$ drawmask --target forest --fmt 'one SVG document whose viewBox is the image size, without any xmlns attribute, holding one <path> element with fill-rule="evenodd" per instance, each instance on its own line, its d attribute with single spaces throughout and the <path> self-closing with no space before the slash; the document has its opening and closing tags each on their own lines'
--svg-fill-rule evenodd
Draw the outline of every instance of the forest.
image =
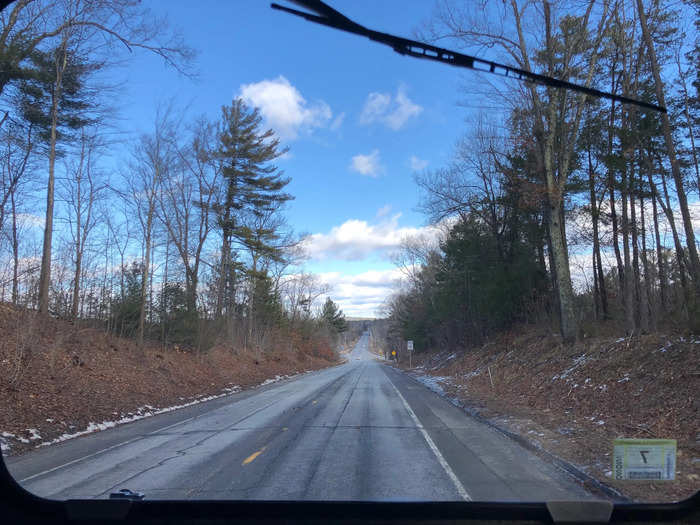
<svg viewBox="0 0 700 525">
<path fill-rule="evenodd" d="M 700 134 L 700 1 L 616 0 L 573 2 L 526 2 L 480 3 L 480 10 L 467 3 L 445 0 L 418 35 L 424 40 L 464 49 L 479 49 L 523 69 L 667 108 L 667 113 L 531 83 L 499 83 L 486 76 L 463 89 L 465 107 L 485 93 L 502 104 L 504 119 L 494 118 L 485 107 L 457 143 L 451 160 L 443 168 L 422 171 L 414 177 L 421 194 L 420 208 L 429 223 L 440 224 L 443 234 L 438 242 L 425 238 L 406 239 L 394 260 L 404 277 L 404 284 L 385 305 L 388 322 L 381 325 L 392 348 L 405 348 L 405 340 L 414 340 L 416 350 L 480 347 L 493 336 L 511 330 L 526 330 L 528 325 L 551 326 L 565 344 L 596 335 L 627 336 L 664 331 L 695 334 L 700 328 L 700 263 L 697 239 L 700 216 L 700 170 L 697 159 Z"/>
<path fill-rule="evenodd" d="M 330 298 L 322 308 L 316 302 L 328 289 L 316 276 L 299 270 L 304 259 L 301 244 L 303 236 L 294 232 L 285 219 L 285 204 L 294 198 L 286 189 L 290 180 L 275 163 L 289 151 L 271 129 L 266 129 L 259 111 L 237 97 L 220 109 L 218 118 L 189 115 L 177 100 L 165 100 L 155 109 L 150 129 L 132 137 L 115 131 L 119 85 L 111 82 L 109 73 L 127 65 L 135 51 L 162 61 L 185 77 L 195 76 L 197 55 L 174 29 L 135 0 L 83 1 L 17 0 L 1 13 L 0 43 L 2 115 L 0 125 L 0 293 L 7 304 L 74 323 L 76 327 L 103 328 L 116 336 L 133 338 L 141 348 L 147 340 L 203 352 L 219 341 L 239 351 L 300 350 L 333 358 L 335 346 L 347 328 L 342 311 Z M 116 146 L 128 154 L 117 159 L 109 154 Z M 31 232 L 38 229 L 43 233 L 41 240 Z"/>
</svg>

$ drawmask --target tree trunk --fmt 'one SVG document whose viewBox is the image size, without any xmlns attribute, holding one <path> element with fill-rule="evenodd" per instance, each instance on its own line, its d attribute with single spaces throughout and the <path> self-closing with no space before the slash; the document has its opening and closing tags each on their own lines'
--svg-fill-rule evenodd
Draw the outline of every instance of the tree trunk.
<svg viewBox="0 0 700 525">
<path fill-rule="evenodd" d="M 593 265 L 594 285 L 594 302 L 596 314 L 596 318 L 608 319 L 608 315 L 607 296 L 600 252 L 599 227 L 599 213 L 595 188 L 595 175 L 593 171 L 590 148 L 588 151 L 588 162 L 589 186 L 591 209 L 591 213 L 593 232 L 593 256 L 592 261 Z"/>
<path fill-rule="evenodd" d="M 637 326 L 642 333 L 648 333 L 648 317 L 646 295 L 642 293 L 639 246 L 639 236 L 636 213 L 635 184 L 636 177 L 635 176 L 634 169 L 630 174 L 630 193 L 629 197 L 631 221 L 632 262 L 634 276 L 634 299 L 635 321 Z"/>
<path fill-rule="evenodd" d="M 10 196 L 11 201 L 12 219 L 12 245 L 13 267 L 12 292 L 12 302 L 14 306 L 18 304 L 18 270 L 19 264 L 18 247 L 17 217 L 16 210 L 16 203 L 15 194 L 14 190 Z"/>
<path fill-rule="evenodd" d="M 657 256 L 657 270 L 659 281 L 660 305 L 660 311 L 661 315 L 665 315 L 668 304 L 668 289 L 664 256 L 662 249 L 659 229 L 657 204 L 656 197 L 656 188 L 653 182 L 651 156 L 647 157 L 648 162 L 647 171 L 647 175 L 650 189 L 652 193 L 651 197 L 655 240 Z"/>
<path fill-rule="evenodd" d="M 550 199 L 550 211 L 549 215 L 552 251 L 552 256 L 558 289 L 560 321 L 560 329 L 564 342 L 570 343 L 576 340 L 578 331 L 574 305 L 574 296 L 567 256 L 566 243 L 563 227 L 561 223 L 563 200 L 560 196 L 555 194 Z"/>
<path fill-rule="evenodd" d="M 216 316 L 219 320 L 223 315 L 225 291 L 227 285 L 230 261 L 230 242 L 227 232 L 223 232 L 223 236 L 221 254 L 221 260 L 219 272 L 219 280 L 217 288 Z"/>
<path fill-rule="evenodd" d="M 49 307 L 49 294 L 51 274 L 51 265 L 53 222 L 55 175 L 55 166 L 57 141 L 58 107 L 62 86 L 62 78 L 67 62 L 66 43 L 64 39 L 62 50 L 63 54 L 61 63 L 56 65 L 56 77 L 52 95 L 50 140 L 49 151 L 49 173 L 47 185 L 46 209 L 39 288 L 39 312 L 43 315 L 48 315 Z"/>
<path fill-rule="evenodd" d="M 552 295 L 554 304 L 550 304 L 550 308 L 552 312 L 556 311 L 558 313 L 560 308 L 559 303 L 559 292 L 552 245 L 551 224 L 549 218 L 551 211 L 549 205 L 545 206 L 544 214 L 546 234 L 547 252 L 547 259 L 549 267 L 549 273 L 552 290 Z"/>
<path fill-rule="evenodd" d="M 646 213 L 644 207 L 644 198 L 642 190 L 643 186 L 643 176 L 640 168 L 639 186 L 640 190 L 639 199 L 641 223 L 641 234 L 642 250 L 641 254 L 644 273 L 644 304 L 642 310 L 643 315 L 646 315 L 648 328 L 655 332 L 656 329 L 656 317 L 655 308 L 652 307 L 653 303 L 652 288 L 650 270 L 647 254 L 646 231 Z"/>
<path fill-rule="evenodd" d="M 161 292 L 160 322 L 161 328 L 161 340 L 163 344 L 167 346 L 167 335 L 166 327 L 168 316 L 166 294 L 168 279 L 168 272 L 169 250 L 170 243 L 167 239 L 166 242 L 165 265 Z"/>
<path fill-rule="evenodd" d="M 613 247 L 616 259 L 618 274 L 618 279 L 620 292 L 624 297 L 625 281 L 625 275 L 623 262 L 619 246 L 619 228 L 615 202 L 615 190 L 614 186 L 615 182 L 615 178 L 613 170 L 608 166 L 608 190 L 610 194 L 609 202 L 610 206 L 611 221 L 613 237 Z"/>
<path fill-rule="evenodd" d="M 72 320 L 76 321 L 78 317 L 79 300 L 80 288 L 80 283 L 82 267 L 82 249 L 79 249 L 76 254 L 76 258 L 75 265 L 73 293 L 72 297 L 71 316 Z"/>
<path fill-rule="evenodd" d="M 662 183 L 662 187 L 664 194 L 665 206 L 657 192 L 658 202 L 664 212 L 672 232 L 672 236 L 674 244 L 682 289 L 682 293 L 683 301 L 685 301 L 689 295 L 689 285 L 687 281 L 685 253 L 678 233 L 673 214 L 673 209 L 671 206 L 665 176 L 663 172 L 663 166 L 660 166 L 660 175 Z"/>
<path fill-rule="evenodd" d="M 140 306 L 137 342 L 139 348 L 143 348 L 146 314 L 147 289 L 149 280 L 150 269 L 151 237 L 153 213 L 153 208 L 151 203 L 148 211 L 146 227 L 145 250 L 144 266 L 142 270 L 142 279 L 140 293 Z"/>
<path fill-rule="evenodd" d="M 628 194 L 628 181 L 627 168 L 622 168 L 621 189 L 622 225 L 624 272 L 623 302 L 624 306 L 626 334 L 630 335 L 636 333 L 636 318 L 634 310 L 634 290 L 633 275 L 631 267 L 629 239 Z"/>
<path fill-rule="evenodd" d="M 81 200 L 82 196 L 81 191 L 81 174 L 79 174 L 76 183 L 76 210 L 75 255 L 74 280 L 71 311 L 71 318 L 74 322 L 78 316 L 80 285 L 81 267 L 82 263 L 81 228 L 81 218 L 82 204 Z"/>
</svg>

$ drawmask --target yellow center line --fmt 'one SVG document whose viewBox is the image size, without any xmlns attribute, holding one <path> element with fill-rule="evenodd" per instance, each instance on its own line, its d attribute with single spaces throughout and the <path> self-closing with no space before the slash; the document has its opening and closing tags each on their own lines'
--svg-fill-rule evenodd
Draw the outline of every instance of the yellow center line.
<svg viewBox="0 0 700 525">
<path fill-rule="evenodd" d="M 257 451 L 246 458 L 242 463 L 242 465 L 246 465 L 250 463 L 256 459 L 260 454 L 262 454 L 266 447 L 262 447 L 259 451 Z"/>
</svg>

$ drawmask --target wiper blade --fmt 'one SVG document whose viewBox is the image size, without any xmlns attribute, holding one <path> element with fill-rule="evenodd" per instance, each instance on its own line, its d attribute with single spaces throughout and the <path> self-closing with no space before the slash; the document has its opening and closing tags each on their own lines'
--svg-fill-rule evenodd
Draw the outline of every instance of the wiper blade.
<svg viewBox="0 0 700 525">
<path fill-rule="evenodd" d="M 311 11 L 302 11 L 274 3 L 270 4 L 272 8 L 298 16 L 315 23 L 366 37 L 374 41 L 390 46 L 399 54 L 441 62 L 458 67 L 462 67 L 524 81 L 529 81 L 540 85 L 575 91 L 599 98 L 604 98 L 622 103 L 629 104 L 666 113 L 666 108 L 647 102 L 603 91 L 491 61 L 401 37 L 369 29 L 353 21 L 320 0 L 289 0 L 292 2 Z"/>
</svg>

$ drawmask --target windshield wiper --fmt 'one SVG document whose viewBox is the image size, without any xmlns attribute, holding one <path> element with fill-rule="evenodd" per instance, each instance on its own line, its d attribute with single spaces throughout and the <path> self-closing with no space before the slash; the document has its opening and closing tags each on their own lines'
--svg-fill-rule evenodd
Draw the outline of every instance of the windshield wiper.
<svg viewBox="0 0 700 525">
<path fill-rule="evenodd" d="M 390 46 L 399 54 L 432 60 L 456 66 L 499 75 L 524 81 L 530 81 L 540 85 L 580 92 L 592 96 L 634 105 L 666 113 L 666 108 L 650 103 L 603 91 L 498 63 L 408 39 L 369 29 L 353 21 L 320 0 L 288 0 L 313 12 L 300 11 L 274 3 L 270 7 L 304 18 L 309 21 L 366 37 L 374 41 Z"/>
</svg>

